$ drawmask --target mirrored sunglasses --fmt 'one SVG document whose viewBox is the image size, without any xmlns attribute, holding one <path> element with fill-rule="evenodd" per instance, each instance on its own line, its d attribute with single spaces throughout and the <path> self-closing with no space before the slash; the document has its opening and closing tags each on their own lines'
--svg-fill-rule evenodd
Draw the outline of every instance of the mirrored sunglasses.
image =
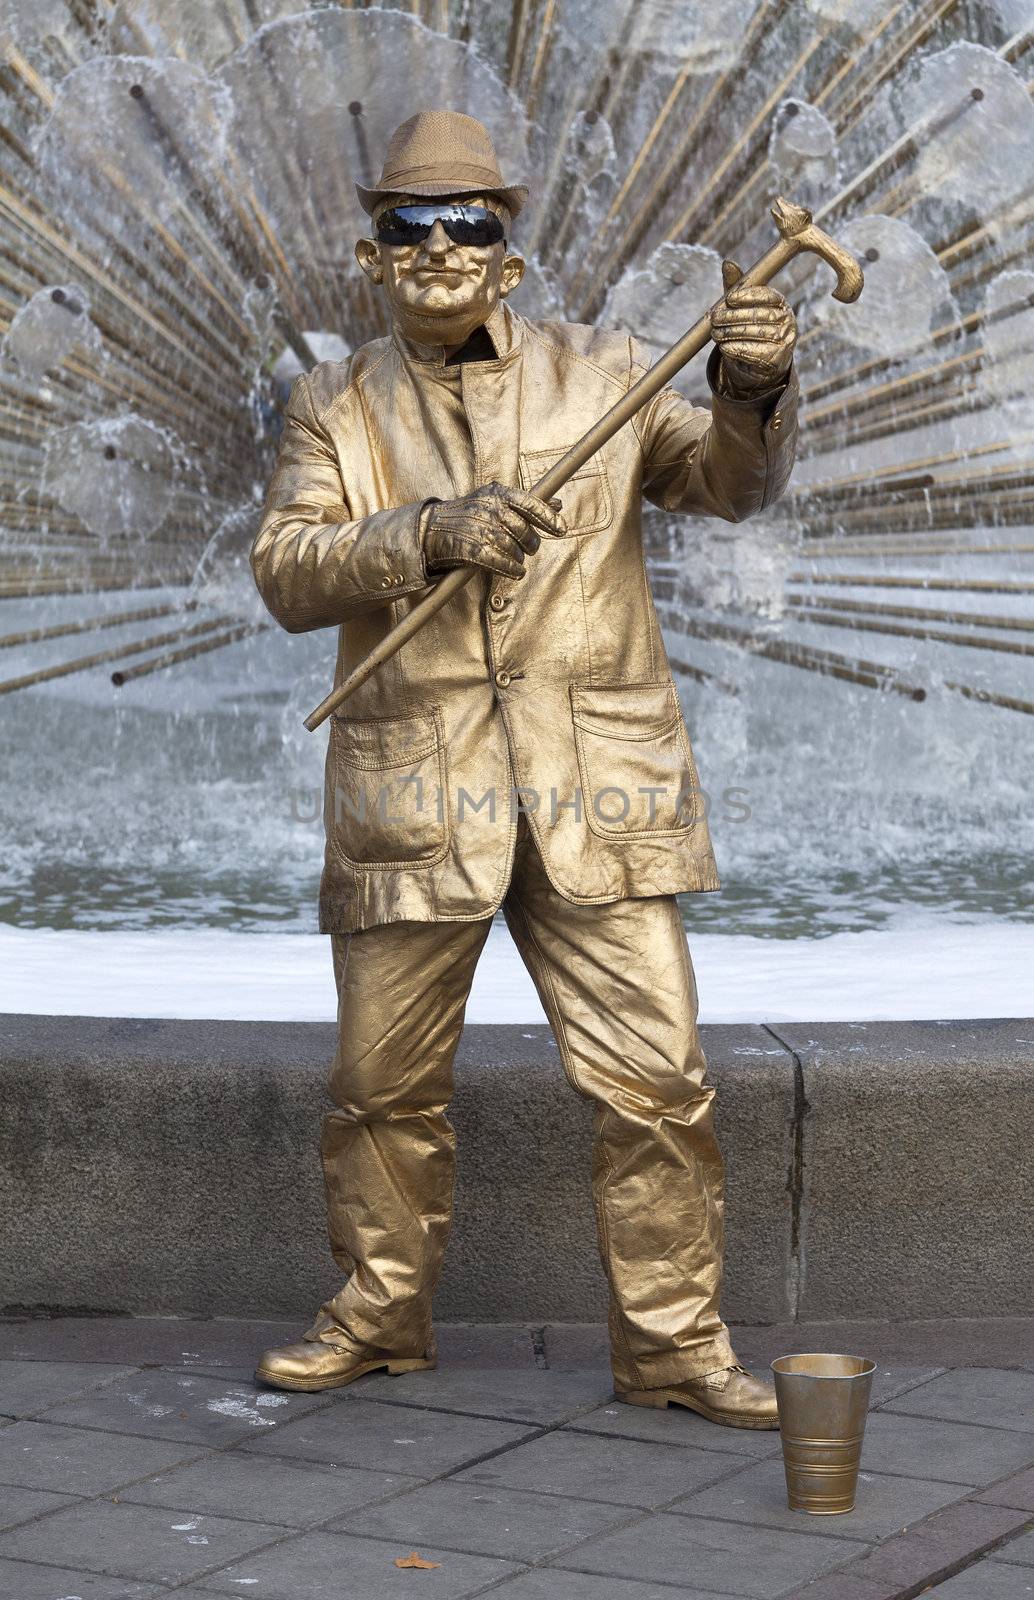
<svg viewBox="0 0 1034 1600">
<path fill-rule="evenodd" d="M 391 245 L 408 246 L 418 244 L 427 238 L 436 220 L 440 220 L 448 238 L 456 244 L 485 247 L 505 240 L 504 222 L 492 212 L 481 206 L 454 203 L 439 204 L 395 206 L 381 213 L 376 226 L 377 240 Z"/>
</svg>

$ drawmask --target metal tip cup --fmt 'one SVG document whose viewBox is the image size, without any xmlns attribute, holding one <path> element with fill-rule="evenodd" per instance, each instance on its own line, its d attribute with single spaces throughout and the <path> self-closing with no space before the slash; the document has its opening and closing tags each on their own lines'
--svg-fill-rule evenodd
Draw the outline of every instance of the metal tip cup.
<svg viewBox="0 0 1034 1600">
<path fill-rule="evenodd" d="M 817 1515 L 834 1515 L 849 1512 L 854 1507 L 863 1436 L 876 1362 L 864 1357 L 826 1353 L 807 1353 L 780 1357 L 771 1363 L 775 1383 L 789 1508 Z"/>
</svg>

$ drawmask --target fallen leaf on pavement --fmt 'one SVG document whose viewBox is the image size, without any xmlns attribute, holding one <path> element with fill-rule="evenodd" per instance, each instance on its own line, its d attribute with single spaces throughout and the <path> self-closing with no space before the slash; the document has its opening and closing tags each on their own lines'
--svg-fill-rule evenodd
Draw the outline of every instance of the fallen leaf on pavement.
<svg viewBox="0 0 1034 1600">
<path fill-rule="evenodd" d="M 413 1568 L 428 1569 L 440 1567 L 441 1563 L 427 1560 L 421 1557 L 416 1551 L 412 1551 L 407 1557 L 395 1558 L 394 1564 L 399 1568 Z"/>
</svg>

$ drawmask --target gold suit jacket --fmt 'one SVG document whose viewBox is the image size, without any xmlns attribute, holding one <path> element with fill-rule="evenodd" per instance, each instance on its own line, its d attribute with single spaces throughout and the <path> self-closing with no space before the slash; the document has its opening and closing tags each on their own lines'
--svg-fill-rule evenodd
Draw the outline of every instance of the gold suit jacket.
<svg viewBox="0 0 1034 1600">
<path fill-rule="evenodd" d="M 399 920 L 441 921 L 488 917 L 499 907 L 509 880 L 519 807 L 526 810 L 550 880 L 563 898 L 583 904 L 719 887 L 695 765 L 649 589 L 641 538 L 641 497 L 671 512 L 710 514 L 736 523 L 774 501 L 788 481 L 795 447 L 797 383 L 793 373 L 785 386 L 756 401 L 714 395 L 710 412 L 667 388 L 575 475 L 561 494 L 568 536 L 545 538 L 519 581 L 481 571 L 331 719 L 325 794 L 326 854 L 320 892 L 319 931 L 334 934 Z M 486 325 L 496 358 L 446 364 L 442 348 L 391 337 L 369 342 L 345 362 L 325 362 L 294 382 L 262 522 L 250 553 L 255 580 L 269 611 L 290 632 L 338 626 L 336 681 L 341 681 L 428 587 L 421 540 L 424 507 L 493 480 L 529 488 L 646 370 L 642 353 L 627 335 L 576 324 L 530 322 L 500 303 Z M 717 383 L 715 351 L 707 373 Z"/>
</svg>

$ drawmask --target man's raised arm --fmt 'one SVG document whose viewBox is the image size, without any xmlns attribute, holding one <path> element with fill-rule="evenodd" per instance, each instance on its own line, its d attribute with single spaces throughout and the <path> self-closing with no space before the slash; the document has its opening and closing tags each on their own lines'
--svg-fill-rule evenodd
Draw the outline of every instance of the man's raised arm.
<svg viewBox="0 0 1034 1600">
<path fill-rule="evenodd" d="M 665 389 L 634 420 L 644 454 L 643 494 L 653 503 L 670 512 L 716 516 L 730 522 L 742 522 L 779 498 L 787 486 L 794 460 L 797 435 L 798 382 L 794 370 L 772 389 L 740 398 L 721 386 L 720 353 L 716 348 L 708 361 L 707 376 L 712 389 L 711 410 L 695 406 L 674 389 Z M 633 367 L 632 382 L 642 375 L 642 368 Z"/>
<path fill-rule="evenodd" d="M 713 399 L 710 413 L 694 406 L 674 390 L 665 388 L 634 421 L 644 454 L 644 494 L 663 509 L 690 514 L 714 515 L 733 522 L 742 521 L 775 501 L 785 489 L 792 468 L 796 444 L 798 384 L 792 363 L 797 334 L 793 312 L 783 296 L 769 285 L 743 284 L 741 268 L 729 260 L 722 265 L 724 296 L 710 310 L 710 326 L 715 345 L 708 363 L 707 376 Z M 630 383 L 638 380 L 646 366 L 630 341 Z"/>
</svg>

